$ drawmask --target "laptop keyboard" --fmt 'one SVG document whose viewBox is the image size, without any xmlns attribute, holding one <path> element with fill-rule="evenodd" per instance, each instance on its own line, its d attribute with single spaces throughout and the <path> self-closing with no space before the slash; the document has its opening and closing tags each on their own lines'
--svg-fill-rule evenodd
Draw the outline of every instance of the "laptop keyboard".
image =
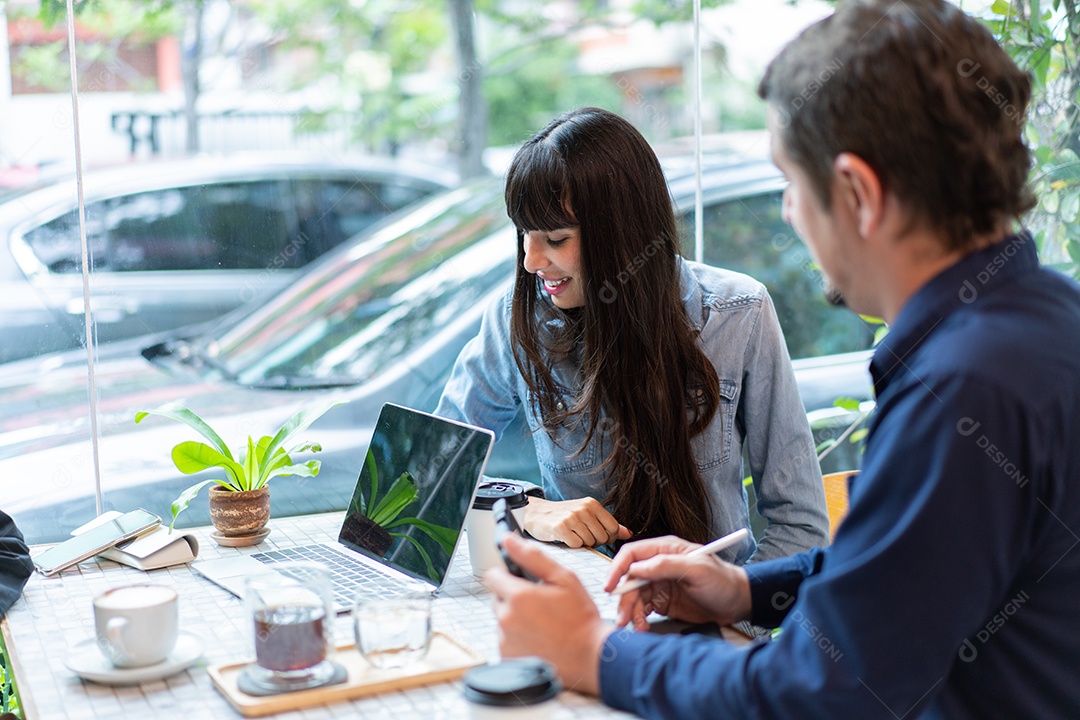
<svg viewBox="0 0 1080 720">
<path fill-rule="evenodd" d="M 358 598 L 385 598 L 403 594 L 407 591 L 401 580 L 387 575 L 368 565 L 322 545 L 307 545 L 254 554 L 250 556 L 264 564 L 272 566 L 277 563 L 305 560 L 318 563 L 326 567 L 330 573 L 335 604 L 350 610 Z"/>
</svg>

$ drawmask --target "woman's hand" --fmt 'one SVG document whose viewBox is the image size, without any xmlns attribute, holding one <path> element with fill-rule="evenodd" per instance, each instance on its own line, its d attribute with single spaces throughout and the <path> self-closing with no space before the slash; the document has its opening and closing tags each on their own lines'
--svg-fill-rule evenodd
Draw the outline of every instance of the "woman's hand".
<svg viewBox="0 0 1080 720">
<path fill-rule="evenodd" d="M 596 499 L 590 497 L 565 501 L 550 501 L 530 496 L 525 513 L 524 530 L 535 539 L 548 542 L 559 541 L 573 548 L 592 547 L 630 538 L 632 533 L 618 522 Z"/>
</svg>

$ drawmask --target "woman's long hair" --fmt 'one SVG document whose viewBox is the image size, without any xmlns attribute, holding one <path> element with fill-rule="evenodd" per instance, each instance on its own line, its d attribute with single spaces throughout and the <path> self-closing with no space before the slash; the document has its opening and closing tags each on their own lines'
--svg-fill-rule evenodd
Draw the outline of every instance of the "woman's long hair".
<svg viewBox="0 0 1080 720">
<path fill-rule="evenodd" d="M 530 390 L 546 429 L 554 439 L 560 427 L 582 426 L 587 445 L 597 432 L 608 433 L 614 450 L 600 468 L 605 473 L 606 507 L 639 538 L 673 533 L 701 543 L 710 539 L 710 499 L 692 453 L 690 438 L 704 430 L 719 407 L 719 383 L 715 370 L 701 349 L 682 302 L 676 258 L 680 250 L 671 197 L 655 153 L 636 129 L 623 118 L 602 109 L 584 108 L 560 115 L 517 152 L 508 172 L 505 194 L 508 213 L 518 229 L 518 254 L 511 327 L 515 360 Z M 581 270 L 585 303 L 579 312 L 563 313 L 542 296 L 538 278 L 524 270 L 523 234 L 529 230 L 549 231 L 576 226 L 580 228 Z M 560 407 L 560 389 L 550 370 L 553 363 L 570 357 L 581 362 L 581 395 Z M 602 408 L 608 419 L 598 428 Z"/>
</svg>

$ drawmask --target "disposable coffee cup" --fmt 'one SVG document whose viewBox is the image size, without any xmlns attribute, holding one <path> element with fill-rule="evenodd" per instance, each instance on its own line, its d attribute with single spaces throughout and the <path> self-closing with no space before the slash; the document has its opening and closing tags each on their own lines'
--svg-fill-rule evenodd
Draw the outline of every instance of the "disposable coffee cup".
<svg viewBox="0 0 1080 720">
<path fill-rule="evenodd" d="M 552 666 L 540 658 L 524 657 L 505 660 L 501 662 L 479 666 L 468 671 L 463 678 L 463 693 L 469 702 L 470 718 L 474 720 L 497 720 L 505 718 L 516 720 L 547 720 L 551 715 L 561 687 Z"/>
<path fill-rule="evenodd" d="M 143 667 L 163 662 L 174 648 L 178 637 L 178 595 L 175 589 L 164 585 L 146 584 L 114 588 L 97 596 L 93 602 L 97 643 L 102 652 L 113 665 L 119 668 Z"/>
<path fill-rule="evenodd" d="M 524 527 L 524 508 L 529 502 L 523 485 L 505 481 L 487 481 L 479 486 L 474 502 L 466 518 L 466 531 L 470 562 L 474 575 L 481 576 L 489 568 L 504 566 L 494 539 L 494 521 L 492 507 L 496 500 L 505 499 L 509 508 L 520 526 Z"/>
</svg>

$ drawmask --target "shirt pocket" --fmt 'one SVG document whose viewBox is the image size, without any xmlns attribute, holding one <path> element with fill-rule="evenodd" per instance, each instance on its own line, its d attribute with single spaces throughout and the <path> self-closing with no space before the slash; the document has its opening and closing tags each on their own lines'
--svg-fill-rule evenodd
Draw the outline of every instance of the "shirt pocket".
<svg viewBox="0 0 1080 720">
<path fill-rule="evenodd" d="M 733 431 L 738 392 L 738 383 L 728 379 L 719 379 L 719 402 L 715 413 L 704 431 L 691 439 L 691 446 L 698 469 L 702 471 L 710 470 L 726 464 L 732 455 Z M 691 401 L 699 405 L 705 405 L 705 392 L 702 386 L 691 388 Z"/>
<path fill-rule="evenodd" d="M 580 417 L 551 429 L 544 427 L 540 419 L 534 395 L 528 392 L 527 413 L 540 465 L 556 475 L 579 474 L 592 469 L 597 465 L 597 445 L 603 435 L 601 427 L 594 432 L 592 441 L 582 450 L 590 415 L 586 412 Z M 563 410 L 574 401 L 568 393 L 562 393 L 556 401 L 556 409 Z"/>
</svg>

